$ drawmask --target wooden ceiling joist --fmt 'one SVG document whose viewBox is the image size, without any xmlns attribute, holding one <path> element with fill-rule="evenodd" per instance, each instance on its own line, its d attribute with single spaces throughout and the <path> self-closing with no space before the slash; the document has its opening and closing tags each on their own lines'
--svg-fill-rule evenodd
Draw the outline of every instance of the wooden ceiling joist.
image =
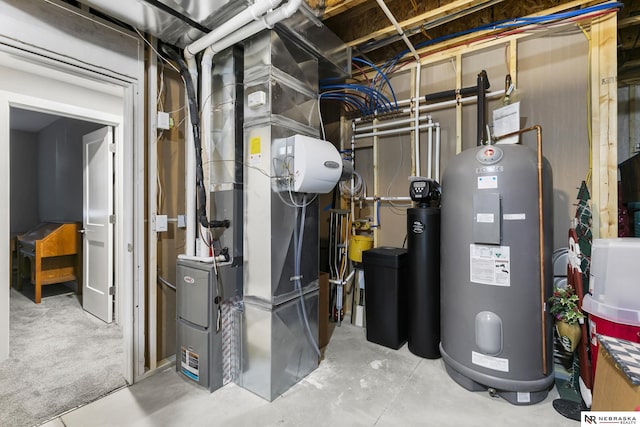
<svg viewBox="0 0 640 427">
<path fill-rule="evenodd" d="M 457 46 L 466 45 L 477 39 L 484 39 L 489 36 L 497 34 L 502 31 L 496 30 L 485 30 L 451 39 L 433 46 L 429 46 L 418 50 L 418 53 L 422 56 L 454 48 Z M 598 2 L 591 0 L 575 0 L 546 10 L 542 12 L 534 13 L 530 15 L 526 17 L 532 17 L 559 13 L 574 8 L 588 6 Z"/>
<path fill-rule="evenodd" d="M 404 29 L 413 28 L 427 22 L 441 19 L 449 15 L 460 14 L 455 17 L 465 16 L 463 15 L 474 12 L 484 7 L 489 7 L 505 0 L 457 0 L 448 4 L 416 16 L 410 19 L 400 22 L 399 25 Z M 372 40 L 379 40 L 397 33 L 393 24 L 347 43 L 351 47 L 359 45 Z"/>
<path fill-rule="evenodd" d="M 368 1 L 369 0 L 349 0 L 335 1 L 327 0 L 327 6 L 322 16 L 322 19 L 327 19 L 333 16 L 338 15 L 358 6 Z"/>
<path fill-rule="evenodd" d="M 623 19 L 621 19 L 618 23 L 618 29 L 628 28 L 633 26 L 640 25 L 640 16 L 634 16 Z"/>
</svg>

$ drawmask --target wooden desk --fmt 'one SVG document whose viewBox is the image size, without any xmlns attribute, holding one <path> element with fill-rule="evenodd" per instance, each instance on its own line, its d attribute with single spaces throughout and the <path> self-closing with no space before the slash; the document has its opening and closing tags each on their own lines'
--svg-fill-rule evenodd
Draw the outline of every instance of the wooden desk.
<svg viewBox="0 0 640 427">
<path fill-rule="evenodd" d="M 35 301 L 38 305 L 41 301 L 41 286 L 49 284 L 66 282 L 76 280 L 78 285 L 78 290 L 81 290 L 81 241 L 79 232 L 80 224 L 76 223 L 58 223 L 48 222 L 40 224 L 26 233 L 18 236 L 18 275 L 19 287 L 21 288 L 24 271 L 24 263 L 26 259 L 30 259 L 30 280 L 35 286 Z"/>
</svg>

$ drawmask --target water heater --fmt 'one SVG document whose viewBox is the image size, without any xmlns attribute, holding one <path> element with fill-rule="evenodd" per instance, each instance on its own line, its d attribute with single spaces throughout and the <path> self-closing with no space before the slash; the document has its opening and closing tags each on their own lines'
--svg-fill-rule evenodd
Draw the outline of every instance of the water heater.
<svg viewBox="0 0 640 427">
<path fill-rule="evenodd" d="M 539 159 L 535 150 L 519 145 L 485 145 L 466 150 L 450 161 L 442 177 L 441 292 L 441 340 L 440 349 L 448 374 L 463 387 L 473 391 L 487 390 L 493 395 L 499 395 L 515 405 L 533 404 L 543 400 L 554 381 L 552 359 L 552 318 L 545 310 L 545 303 L 552 290 L 552 177 L 550 165 L 541 155 Z"/>
</svg>

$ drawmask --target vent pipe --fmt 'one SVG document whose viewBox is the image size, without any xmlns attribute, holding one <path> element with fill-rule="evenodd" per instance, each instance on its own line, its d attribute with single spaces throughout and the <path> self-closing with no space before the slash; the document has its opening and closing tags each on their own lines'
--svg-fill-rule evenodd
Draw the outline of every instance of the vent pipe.
<svg viewBox="0 0 640 427">
<path fill-rule="evenodd" d="M 212 62 L 215 54 L 258 33 L 265 29 L 269 29 L 282 20 L 292 16 L 300 6 L 303 0 L 289 0 L 285 5 L 272 10 L 280 4 L 282 0 L 259 0 L 252 5 L 222 25 L 185 48 L 184 54 L 194 86 L 197 87 L 198 76 L 197 65 L 195 55 L 204 50 L 201 65 L 201 81 L 200 106 L 202 114 L 200 135 L 203 139 L 203 146 L 208 148 L 212 146 L 211 141 L 211 115 L 203 113 L 210 107 Z M 187 222 L 185 255 L 191 257 L 195 255 L 196 228 L 197 224 L 196 218 L 195 175 L 196 167 L 195 150 L 189 148 L 187 152 L 186 179 L 186 212 Z M 191 131 L 187 138 L 187 147 L 195 147 L 195 141 Z M 207 255 L 202 256 L 202 260 L 211 260 Z"/>
</svg>

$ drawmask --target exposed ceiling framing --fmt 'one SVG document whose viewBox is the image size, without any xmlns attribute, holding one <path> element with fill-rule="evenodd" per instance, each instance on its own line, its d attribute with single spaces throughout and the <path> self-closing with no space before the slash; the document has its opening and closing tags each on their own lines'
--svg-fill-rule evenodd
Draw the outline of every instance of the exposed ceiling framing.
<svg viewBox="0 0 640 427">
<path fill-rule="evenodd" d="M 624 9 L 619 13 L 618 28 L 618 81 L 619 85 L 636 85 L 640 83 L 640 1 L 636 0 L 626 0 Z"/>
<path fill-rule="evenodd" d="M 523 0 L 386 0 L 386 4 L 397 20 L 405 33 L 414 44 L 470 29 L 493 22 L 505 19 L 535 15 L 550 9 L 558 11 L 574 9 L 601 3 L 603 1 Z M 375 62 L 379 62 L 404 50 L 405 46 L 396 31 L 377 4 L 376 0 L 307 0 L 308 4 L 324 22 L 331 29 L 343 40 L 354 48 L 354 53 L 365 56 Z M 623 0 L 624 6 L 618 15 L 618 81 L 620 85 L 640 84 L 640 0 Z"/>
<path fill-rule="evenodd" d="M 353 48 L 354 55 L 361 56 L 375 63 L 380 63 L 406 50 L 405 37 L 414 45 L 428 43 L 454 34 L 465 33 L 472 29 L 498 21 L 544 14 L 550 11 L 561 12 L 604 3 L 599 0 L 383 0 L 402 30 L 400 35 L 376 0 L 305 0 L 307 4 L 331 31 Z M 640 84 L 640 0 L 622 0 L 624 7 L 618 12 L 618 84 L 623 85 Z M 218 3 L 208 0 L 137 0 L 130 2 L 132 6 L 141 4 L 161 6 L 180 12 L 198 6 L 219 7 Z M 215 28 L 219 21 L 214 22 L 194 15 L 193 19 L 206 30 Z M 62 0 L 79 6 L 82 2 L 89 4 L 104 3 L 104 0 Z M 486 36 L 496 32 L 488 29 L 473 36 Z M 245 1 L 227 0 L 226 5 L 246 4 Z M 437 51 L 452 45 L 448 42 L 438 44 Z M 130 11 L 123 11 L 124 15 L 114 17 L 125 21 Z M 195 29 L 187 26 L 186 30 L 177 31 L 179 35 Z M 224 16 L 213 13 L 209 15 L 223 21 Z"/>
</svg>

